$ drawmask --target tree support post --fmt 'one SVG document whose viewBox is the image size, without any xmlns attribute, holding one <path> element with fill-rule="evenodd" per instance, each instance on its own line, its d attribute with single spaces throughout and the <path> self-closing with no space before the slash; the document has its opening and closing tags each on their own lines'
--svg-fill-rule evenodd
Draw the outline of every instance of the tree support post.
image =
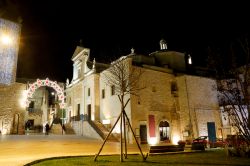
<svg viewBox="0 0 250 166">
<path fill-rule="evenodd" d="M 98 160 L 97 159 L 97 158 L 101 152 L 108 138 L 111 134 L 116 125 L 121 117 L 122 112 L 121 112 L 115 123 L 110 131 L 104 141 L 99 151 L 95 156 L 94 161 Z"/>
</svg>

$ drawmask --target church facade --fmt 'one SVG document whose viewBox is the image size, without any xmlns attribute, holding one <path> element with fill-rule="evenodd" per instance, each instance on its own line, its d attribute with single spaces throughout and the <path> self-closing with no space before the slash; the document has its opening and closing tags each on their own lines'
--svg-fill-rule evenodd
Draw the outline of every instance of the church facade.
<svg viewBox="0 0 250 166">
<path fill-rule="evenodd" d="M 192 60 L 190 56 L 180 52 L 167 50 L 167 46 L 164 40 L 160 40 L 160 50 L 154 52 L 148 55 L 136 54 L 132 49 L 130 54 L 122 57 L 128 66 L 140 70 L 144 71 L 138 83 L 143 89 L 139 91 L 139 96 L 134 96 L 130 93 L 125 97 L 131 99 L 125 109 L 128 116 L 134 132 L 136 136 L 141 143 L 149 143 L 151 144 L 163 142 L 177 143 L 180 140 L 191 140 L 196 137 L 212 135 L 215 137 L 224 137 L 229 133 L 224 133 L 222 123 L 216 88 L 216 81 L 210 78 L 187 73 L 191 67 Z M 71 82 L 68 81 L 66 88 L 66 99 L 67 121 L 71 123 L 78 132 L 77 133 L 83 135 L 94 135 L 88 130 L 89 126 L 87 121 L 98 122 L 110 129 L 114 124 L 120 113 L 120 102 L 112 87 L 106 84 L 104 74 L 110 66 L 109 64 L 104 64 L 89 60 L 90 56 L 90 50 L 81 46 L 77 46 L 72 58 L 73 64 L 73 78 Z M 126 129 L 130 144 L 133 143 L 132 132 Z M 120 127 L 118 123 L 112 132 L 119 136 Z"/>
</svg>

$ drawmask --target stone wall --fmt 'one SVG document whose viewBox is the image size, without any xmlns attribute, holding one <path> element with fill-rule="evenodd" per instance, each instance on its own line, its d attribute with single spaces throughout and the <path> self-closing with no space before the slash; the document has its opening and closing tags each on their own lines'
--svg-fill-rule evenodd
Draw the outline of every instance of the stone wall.
<svg viewBox="0 0 250 166">
<path fill-rule="evenodd" d="M 139 97 L 135 96 L 131 96 L 131 122 L 134 130 L 140 127 L 141 122 L 147 122 L 147 133 L 149 132 L 148 115 L 154 115 L 155 119 L 155 131 L 157 142 L 160 138 L 159 127 L 159 123 L 162 121 L 167 121 L 170 126 L 170 138 L 172 141 L 175 134 L 179 134 L 179 116 L 176 108 L 175 101 L 175 97 L 171 93 L 171 83 L 174 79 L 174 75 L 170 73 L 159 71 L 152 70 L 148 69 L 141 69 L 145 71 L 144 72 L 140 80 L 139 86 L 144 89 L 142 89 L 139 94 Z M 151 139 L 148 133 L 147 135 L 148 142 Z"/>
<path fill-rule="evenodd" d="M 103 74 L 107 74 L 105 70 L 104 72 L 100 74 L 100 119 L 102 123 L 104 119 L 110 121 L 111 126 L 115 123 L 117 119 L 121 112 L 121 103 L 117 95 L 112 95 L 111 92 L 111 86 L 107 84 L 106 76 Z M 126 107 L 125 110 L 129 118 L 131 116 L 130 111 L 131 113 L 131 109 L 130 102 L 129 102 Z M 120 123 L 117 123 L 117 124 L 113 131 L 115 133 L 119 133 L 120 131 Z M 124 99 L 126 102 L 130 97 L 129 93 L 128 95 L 125 96 Z M 105 96 L 106 97 L 102 98 L 102 90 L 106 91 L 105 92 Z"/>
<path fill-rule="evenodd" d="M 73 128 L 76 134 L 77 135 L 84 136 L 100 140 L 102 140 L 102 139 L 98 133 L 91 127 L 87 121 L 74 121 L 76 122 L 71 122 Z"/>
<path fill-rule="evenodd" d="M 162 121 L 167 121 L 170 126 L 170 138 L 172 142 L 178 139 L 187 140 L 191 140 L 194 138 L 203 134 L 207 134 L 207 128 L 203 127 L 207 125 L 207 122 L 215 122 L 217 136 L 219 136 L 221 124 L 217 93 L 215 89 L 215 81 L 209 78 L 185 75 L 174 75 L 171 73 L 164 72 L 145 69 L 145 73 L 140 81 L 140 86 L 145 88 L 140 93 L 139 97 L 131 96 L 131 106 L 132 118 L 131 122 L 134 130 L 140 127 L 140 123 L 146 121 L 148 125 L 148 115 L 154 115 L 155 119 L 155 129 L 156 137 L 159 142 L 159 123 Z M 177 85 L 176 89 L 171 88 L 173 83 Z M 198 114 L 198 110 L 205 113 Z M 149 134 L 149 126 L 147 128 Z M 148 140 L 150 139 L 148 135 Z"/>
<path fill-rule="evenodd" d="M 67 116 L 68 120 L 70 117 L 68 116 L 77 116 L 78 106 L 79 103 L 80 105 L 80 114 L 88 114 L 88 106 L 90 103 L 91 107 L 91 116 L 92 120 L 98 120 L 100 119 L 99 106 L 99 101 L 100 103 L 99 96 L 99 75 L 97 74 L 91 74 L 78 82 L 71 87 L 67 88 L 66 90 L 67 102 L 66 100 L 67 106 Z M 88 89 L 90 89 L 90 95 L 88 95 Z M 69 115 L 69 111 L 71 111 L 71 115 Z"/>
<path fill-rule="evenodd" d="M 84 112 L 83 109 L 83 102 L 82 98 L 83 94 L 83 89 L 82 82 L 78 82 L 80 83 L 77 83 L 73 86 L 67 89 L 66 90 L 66 97 L 67 109 L 68 107 L 67 112 L 68 110 L 67 115 L 68 117 L 66 118 L 70 119 L 71 116 L 76 116 L 77 114 L 77 105 L 80 104 L 80 110 L 81 108 L 80 113 L 84 114 L 82 113 Z M 70 111 L 72 112 L 69 112 Z"/>
<path fill-rule="evenodd" d="M 177 87 L 178 89 L 176 93 L 176 104 L 179 112 L 180 118 L 180 134 L 181 132 L 180 138 L 183 140 L 191 140 L 194 138 L 193 129 L 193 117 L 191 116 L 191 112 L 189 100 L 189 95 L 187 91 L 186 76 L 184 75 L 180 75 L 175 78 L 177 83 Z"/>
<path fill-rule="evenodd" d="M 96 87 L 99 86 L 99 81 L 95 81 L 99 79 L 99 75 L 95 74 L 92 74 L 84 78 L 84 80 L 82 82 L 83 91 L 81 91 L 82 95 L 81 102 L 81 110 L 83 110 L 83 114 L 88 114 L 88 105 L 91 105 L 91 119 L 94 120 L 95 120 L 95 113 L 97 105 L 99 106 L 99 88 Z M 88 94 L 88 89 L 90 89 L 90 94 Z M 98 107 L 97 110 L 98 112 Z"/>
<path fill-rule="evenodd" d="M 19 83 L 15 83 L 8 86 L 6 86 L 0 85 L 0 129 L 2 134 L 24 134 L 24 129 L 25 123 L 24 121 L 26 112 L 24 107 L 22 107 L 22 103 L 24 98 L 24 92 L 26 89 L 26 84 Z"/>
<path fill-rule="evenodd" d="M 219 128 L 221 128 L 221 118 L 220 114 L 216 88 L 216 84 L 215 80 L 209 78 L 194 76 L 185 75 L 178 78 L 178 83 L 180 88 L 178 94 L 179 92 L 179 101 L 181 109 L 181 113 L 182 117 L 181 118 L 182 128 L 188 128 L 190 133 L 193 137 L 197 137 L 203 135 L 207 135 L 207 127 L 206 129 L 207 122 L 215 122 L 217 136 L 221 135 L 220 134 Z"/>
</svg>

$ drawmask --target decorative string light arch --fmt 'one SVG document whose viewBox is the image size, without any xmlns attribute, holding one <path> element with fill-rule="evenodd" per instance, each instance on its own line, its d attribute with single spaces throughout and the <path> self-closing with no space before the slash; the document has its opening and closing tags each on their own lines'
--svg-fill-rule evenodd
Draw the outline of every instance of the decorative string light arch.
<svg viewBox="0 0 250 166">
<path fill-rule="evenodd" d="M 57 93 L 59 102 L 60 108 L 64 108 L 65 105 L 64 100 L 65 96 L 64 95 L 64 90 L 58 85 L 56 81 L 52 81 L 47 78 L 44 80 L 37 79 L 37 81 L 32 84 L 29 84 L 29 87 L 27 91 L 26 103 L 26 107 L 28 107 L 30 102 L 29 99 L 30 98 L 32 98 L 35 91 L 39 88 L 43 86 L 45 86 L 52 87 Z"/>
</svg>

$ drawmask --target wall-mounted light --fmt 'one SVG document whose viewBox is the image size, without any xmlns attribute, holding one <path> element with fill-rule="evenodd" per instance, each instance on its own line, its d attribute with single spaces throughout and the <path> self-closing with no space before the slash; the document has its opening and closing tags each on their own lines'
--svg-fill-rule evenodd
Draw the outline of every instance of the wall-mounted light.
<svg viewBox="0 0 250 166">
<path fill-rule="evenodd" d="M 8 46 L 6 45 L 11 45 L 13 40 L 12 39 L 10 35 L 6 34 L 2 34 L 0 38 L 2 39 L 0 40 L 3 45 Z"/>
<path fill-rule="evenodd" d="M 192 65 L 190 64 L 192 64 L 192 59 L 189 53 L 188 55 L 188 64 Z"/>
<path fill-rule="evenodd" d="M 150 145 L 154 145 L 157 144 L 157 137 L 150 137 L 148 142 Z"/>
<path fill-rule="evenodd" d="M 180 136 L 178 134 L 174 134 L 172 143 L 176 145 L 177 145 L 179 140 L 180 140 Z"/>
<path fill-rule="evenodd" d="M 27 94 L 27 90 L 23 90 L 22 93 L 21 98 L 20 96 L 19 102 L 21 107 L 24 108 L 26 107 Z"/>
</svg>

